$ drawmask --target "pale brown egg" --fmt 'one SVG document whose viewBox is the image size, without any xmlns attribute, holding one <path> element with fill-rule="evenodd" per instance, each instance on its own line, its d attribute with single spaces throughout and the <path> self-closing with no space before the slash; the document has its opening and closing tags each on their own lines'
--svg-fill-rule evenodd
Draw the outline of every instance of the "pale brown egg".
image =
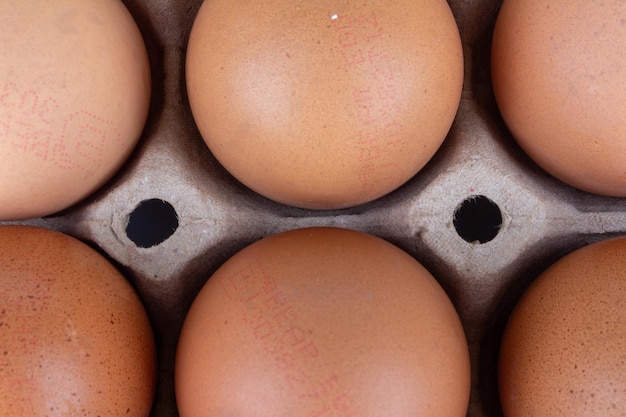
<svg viewBox="0 0 626 417">
<path fill-rule="evenodd" d="M 504 120 L 520 146 L 534 161 L 549 173 L 567 184 L 592 193 L 621 197 L 626 195 L 626 87 L 626 1 L 558 0 L 505 0 L 498 16 L 492 43 L 492 74 L 495 96 Z"/>
<path fill-rule="evenodd" d="M 499 370 L 499 382 L 502 407 L 506 417 L 624 417 L 626 412 L 626 238 L 617 238 L 589 245 L 564 257 L 538 277 L 524 294 L 511 315 L 502 341 Z"/>
<path fill-rule="evenodd" d="M 459 318 L 447 295 L 431 274 L 409 255 L 388 242 L 364 233 L 334 228 L 309 228 L 280 233 L 254 243 L 232 257 L 209 279 L 196 298 L 185 321 L 180 337 L 175 366 L 176 397 L 181 417 L 218 416 L 324 416 L 465 417 L 468 405 L 470 376 L 468 347 Z"/>
<path fill-rule="evenodd" d="M 0 416 L 5 417 L 147 417 L 151 409 L 156 380 L 156 362 L 155 345 L 148 317 L 136 293 L 120 273 L 98 252 L 76 239 L 58 232 L 23 226 L 1 226 L 0 231 Z"/>
<path fill-rule="evenodd" d="M 194 23 L 188 45 L 186 67 L 187 89 L 192 112 L 201 135 L 214 155 L 231 174 L 253 190 L 275 201 L 302 208 L 321 209 L 343 208 L 371 201 L 394 190 L 415 175 L 431 159 L 446 137 L 458 109 L 463 79 L 463 59 L 459 32 L 448 4 L 443 0 L 362 1 L 330 0 L 304 2 L 212 0 L 203 3 Z"/>
<path fill-rule="evenodd" d="M 151 81 L 149 63 L 145 45 L 134 20 L 120 0 L 0 1 L 0 220 L 15 220 L 49 215 L 75 204 L 94 192 L 116 173 L 133 150 L 144 128 L 150 103 Z"/>
</svg>

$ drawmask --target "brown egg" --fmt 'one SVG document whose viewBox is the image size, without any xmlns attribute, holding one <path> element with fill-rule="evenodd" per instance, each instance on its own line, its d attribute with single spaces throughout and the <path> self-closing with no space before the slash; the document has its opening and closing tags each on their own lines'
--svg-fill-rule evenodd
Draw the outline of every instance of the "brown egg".
<svg viewBox="0 0 626 417">
<path fill-rule="evenodd" d="M 537 417 L 624 417 L 626 413 L 626 238 L 618 238 L 590 245 L 565 256 L 546 271 L 530 286 L 517 305 L 507 325 L 501 347 L 499 375 L 501 403 L 506 417 L 532 416 Z"/>
<path fill-rule="evenodd" d="M 492 44 L 492 71 L 494 92 L 502 115 L 512 134 L 520 145 L 537 164 L 565 183 L 592 193 L 622 197 L 626 196 L 626 56 L 626 1 L 558 0 L 554 1 L 536 0 L 517 1 L 505 0 L 498 16 Z"/>
<path fill-rule="evenodd" d="M 67 235 L 43 229 L 21 226 L 1 226 L 0 231 L 0 417 L 65 417 L 70 416 L 93 417 L 148 417 L 154 394 L 156 369 L 155 346 L 149 321 L 140 300 L 126 280 L 105 258 L 85 244 Z"/>
<path fill-rule="evenodd" d="M 117 0 L 0 1 L 0 220 L 14 220 L 48 215 L 71 206 L 96 190 L 117 172 L 136 144 L 144 127 L 150 102 L 150 70 L 145 44 L 132 17 L 121 1 Z"/>
<path fill-rule="evenodd" d="M 359 232 L 333 228 L 308 228 L 277 234 L 250 245 L 226 262 L 208 281 L 196 298 L 185 321 L 180 337 L 175 366 L 176 396 L 181 417 L 218 416 L 324 416 L 465 417 L 468 405 L 469 389 L 469 356 L 464 332 L 454 307 L 436 280 L 412 257 L 384 240 Z"/>
<path fill-rule="evenodd" d="M 459 103 L 463 77 L 463 57 L 458 29 L 447 2 L 443 0 L 362 1 L 330 0 L 305 2 L 212 0 L 203 2 L 193 26 L 188 46 L 186 70 L 189 100 L 199 131 L 210 149 L 223 166 L 244 184 L 266 197 L 289 205 L 314 209 L 344 208 L 373 200 L 397 188 L 417 173 L 433 156 L 448 133 Z"/>
</svg>

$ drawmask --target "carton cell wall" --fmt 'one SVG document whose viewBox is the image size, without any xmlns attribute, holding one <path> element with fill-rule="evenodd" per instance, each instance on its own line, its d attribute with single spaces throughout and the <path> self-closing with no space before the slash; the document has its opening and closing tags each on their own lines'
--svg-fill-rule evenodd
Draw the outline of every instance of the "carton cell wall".
<svg viewBox="0 0 626 417">
<path fill-rule="evenodd" d="M 48 217 L 18 222 L 63 231 L 93 245 L 115 263 L 137 289 L 151 317 L 159 350 L 159 381 L 152 417 L 177 416 L 173 385 L 174 357 L 178 335 L 188 307 L 205 281 L 225 260 L 247 245 L 275 232 L 310 226 L 337 226 L 368 232 L 392 242 L 416 258 L 439 280 L 458 310 L 468 338 L 472 362 L 472 390 L 468 417 L 495 417 L 501 415 L 496 382 L 496 362 L 501 331 L 515 301 L 533 278 L 558 258 L 588 243 L 623 234 L 626 230 L 626 199 L 603 197 L 576 190 L 554 179 L 531 161 L 515 143 L 499 115 L 490 84 L 489 64 L 491 35 L 501 1 L 495 0 L 449 0 L 462 38 L 465 61 L 465 78 L 461 102 L 453 125 L 442 147 L 422 171 L 401 187 L 376 201 L 349 209 L 320 211 L 298 209 L 272 202 L 247 189 L 223 169 L 205 145 L 193 121 L 185 89 L 185 54 L 188 35 L 202 0 L 124 0 L 145 38 L 151 62 L 153 93 L 150 113 L 143 135 L 134 153 L 118 174 L 94 195 L 64 211 Z M 169 202 L 178 216 L 178 226 L 170 237 L 153 247 L 141 248 L 126 235 L 129 218 L 140 202 L 153 199 Z M 454 226 L 478 221 L 460 210 L 464 202 L 486 201 L 481 195 L 494 202 L 501 215 L 501 224 L 492 225 L 498 233 L 488 242 L 465 241 Z"/>
</svg>

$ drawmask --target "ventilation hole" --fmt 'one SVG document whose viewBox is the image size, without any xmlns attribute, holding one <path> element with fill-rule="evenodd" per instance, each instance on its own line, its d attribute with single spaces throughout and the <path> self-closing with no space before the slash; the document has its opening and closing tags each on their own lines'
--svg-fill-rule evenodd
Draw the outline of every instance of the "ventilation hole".
<svg viewBox="0 0 626 417">
<path fill-rule="evenodd" d="M 493 201 L 486 197 L 480 196 L 471 196 L 462 202 L 454 212 L 453 223 L 458 235 L 466 241 L 472 243 L 478 242 L 482 244 L 486 243 L 494 239 L 499 232 L 502 224 L 502 217 L 500 209 Z"/>
<path fill-rule="evenodd" d="M 141 202 L 130 215 L 126 229 L 126 233 L 129 239 L 135 243 L 139 248 L 149 248 L 158 245 L 168 239 L 177 230 L 179 223 L 178 215 L 172 205 L 165 201 L 158 199 L 149 199 Z"/>
</svg>

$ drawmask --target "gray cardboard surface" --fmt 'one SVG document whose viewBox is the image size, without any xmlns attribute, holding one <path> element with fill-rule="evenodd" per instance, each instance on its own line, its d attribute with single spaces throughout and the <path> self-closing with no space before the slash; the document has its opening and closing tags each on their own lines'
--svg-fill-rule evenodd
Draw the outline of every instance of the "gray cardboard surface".
<svg viewBox="0 0 626 417">
<path fill-rule="evenodd" d="M 452 130 L 437 154 L 422 171 L 402 187 L 380 199 L 358 207 L 326 211 L 303 210 L 277 204 L 251 192 L 229 175 L 210 154 L 194 125 L 185 92 L 184 65 L 186 40 L 201 0 L 125 0 L 142 31 L 151 59 L 154 86 L 151 111 L 143 136 L 131 158 L 113 180 L 85 201 L 57 215 L 20 222 L 63 231 L 92 244 L 114 261 L 136 287 L 152 319 L 159 349 L 159 384 L 152 417 L 177 416 L 173 387 L 173 366 L 177 337 L 186 312 L 197 291 L 220 264 L 245 246 L 269 234 L 304 226 L 330 225 L 370 232 L 399 246 L 425 265 L 448 292 L 462 319 L 470 346 L 473 370 L 470 417 L 493 417 L 501 415 L 497 392 L 495 369 L 500 333 L 515 300 L 534 277 L 557 258 L 586 244 L 626 232 L 626 199 L 602 197 L 576 190 L 547 175 L 519 150 L 499 116 L 489 82 L 489 51 L 490 39 L 500 0 L 449 0 L 463 39 L 466 73 L 462 99 Z M 160 199 L 169 202 L 178 213 L 179 225 L 174 234 L 161 244 L 148 248 L 140 248 L 125 235 L 129 216 L 143 200 Z M 498 205 L 503 220 L 496 237 L 485 243 L 464 241 L 454 227 L 455 212 L 463 201 L 483 195 Z"/>
</svg>

